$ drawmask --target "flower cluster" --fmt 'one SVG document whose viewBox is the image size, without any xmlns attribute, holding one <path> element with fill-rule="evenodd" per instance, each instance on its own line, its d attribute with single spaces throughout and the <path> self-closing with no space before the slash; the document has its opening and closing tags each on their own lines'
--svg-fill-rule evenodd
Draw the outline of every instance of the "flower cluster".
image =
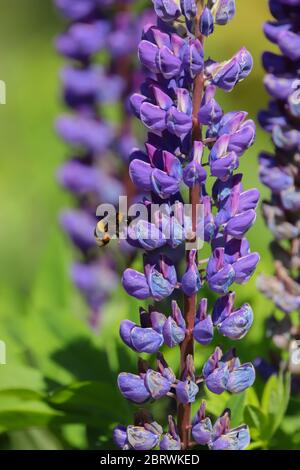
<svg viewBox="0 0 300 470">
<path fill-rule="evenodd" d="M 147 311 L 142 308 L 140 310 L 140 326 L 129 320 L 122 320 L 120 328 L 120 335 L 125 344 L 135 351 L 142 353 L 156 353 L 161 347 L 165 343 L 170 349 L 181 343 L 185 337 L 186 323 L 177 302 L 173 299 L 172 304 L 172 312 L 168 317 L 160 312 L 155 311 L 154 307 L 149 306 Z M 251 306 L 247 304 L 242 305 L 239 309 L 233 310 L 235 295 L 233 291 L 217 299 L 213 308 L 212 315 L 207 315 L 207 299 L 203 298 L 200 300 L 195 318 L 193 333 L 193 337 L 199 344 L 206 345 L 210 344 L 214 336 L 214 326 L 222 335 L 234 340 L 240 339 L 244 337 L 250 328 L 253 322 L 253 312 Z"/>
<path fill-rule="evenodd" d="M 224 354 L 218 346 L 202 367 L 202 374 L 197 377 L 193 354 L 194 340 L 203 345 L 210 344 L 215 330 L 233 340 L 242 339 L 252 325 L 253 315 L 250 305 L 234 306 L 235 294 L 230 289 L 233 283 L 245 284 L 254 273 L 260 255 L 251 252 L 245 235 L 255 221 L 259 194 L 256 189 L 244 190 L 241 173 L 234 173 L 244 152 L 253 144 L 255 137 L 255 126 L 245 112 L 236 111 L 224 113 L 215 96 L 218 89 L 229 91 L 250 73 L 252 66 L 251 54 L 244 47 L 224 63 L 204 58 L 204 39 L 214 31 L 215 25 L 225 25 L 235 14 L 235 0 L 198 1 L 194 0 L 152 0 L 158 18 L 156 26 L 145 27 L 138 50 L 140 62 L 148 71 L 148 75 L 141 87 L 141 93 L 132 94 L 131 103 L 133 112 L 149 131 L 144 153 L 135 149 L 130 157 L 129 173 L 134 184 L 148 193 L 143 201 L 147 216 L 133 224 L 129 233 L 129 242 L 145 251 L 143 273 L 128 267 L 123 274 L 122 283 L 127 293 L 137 299 L 160 301 L 172 298 L 171 312 L 169 316 L 161 313 L 158 305 L 140 309 L 140 325 L 126 319 L 121 323 L 120 334 L 125 344 L 136 352 L 158 353 L 156 371 L 140 359 L 138 375 L 121 372 L 118 381 L 119 390 L 124 397 L 138 404 L 168 396 L 176 398 L 178 406 L 177 428 L 173 417 L 169 417 L 169 431 L 164 435 L 161 427 L 151 419 L 141 420 L 138 426 L 118 426 L 114 431 L 115 444 L 124 449 L 152 449 L 159 445 L 164 450 L 190 448 L 192 435 L 197 444 L 207 445 L 212 449 L 245 449 L 250 439 L 247 425 L 230 430 L 228 409 L 212 427 L 210 419 L 205 417 L 204 403 L 192 423 L 190 413 L 190 404 L 195 401 L 201 383 L 216 395 L 224 392 L 239 393 L 253 384 L 255 377 L 254 367 L 249 363 L 242 364 L 233 349 Z M 186 269 L 180 275 L 178 267 L 178 253 L 185 243 L 201 238 L 210 246 L 209 260 L 198 260 L 198 247 L 187 248 Z M 172 347 L 181 346 L 181 367 L 179 379 L 169 367 L 159 351 L 163 344 Z M 207 298 L 196 299 L 204 284 L 219 297 L 209 313 Z M 184 212 L 184 194 L 188 191 L 192 213 L 190 219 Z M 181 292 L 184 298 L 184 314 L 174 299 Z M 210 194 L 206 182 L 209 177 L 215 178 Z M 203 208 L 200 218 L 196 217 L 198 205 Z M 163 205 L 164 210 L 158 214 L 157 205 Z"/>
<path fill-rule="evenodd" d="M 82 254 L 82 259 L 71 267 L 71 275 L 75 284 L 85 297 L 91 309 L 91 325 L 96 327 L 99 320 L 102 306 L 117 283 L 118 277 L 111 253 L 99 254 L 95 244 L 94 233 L 97 206 L 102 202 L 116 204 L 120 195 L 128 192 L 128 182 L 122 177 L 122 169 L 131 150 L 136 144 L 131 128 L 128 99 L 140 81 L 140 71 L 135 68 L 135 52 L 139 39 L 142 24 L 147 23 L 149 15 L 145 12 L 139 15 L 133 14 L 130 9 L 130 2 L 125 2 L 120 10 L 118 0 L 55 0 L 57 8 L 69 22 L 67 30 L 56 39 L 56 47 L 60 54 L 70 60 L 70 64 L 64 67 L 61 72 L 64 103 L 73 113 L 61 116 L 57 121 L 56 126 L 59 136 L 72 147 L 71 158 L 58 170 L 58 180 L 62 186 L 76 196 L 77 208 L 62 211 L 60 218 L 61 225 Z M 121 102 L 122 116 L 122 124 L 117 127 L 103 117 L 105 110 L 119 101 Z M 100 53 L 108 54 L 108 59 L 101 65 L 97 63 L 96 55 Z M 120 156 L 123 162 L 120 166 Z"/>
<path fill-rule="evenodd" d="M 144 416 L 136 415 L 136 425 L 122 426 L 121 424 L 114 429 L 114 439 L 117 445 L 124 450 L 148 450 L 159 446 L 160 450 L 181 450 L 181 443 L 176 424 L 172 416 L 168 416 L 168 432 L 164 434 L 162 428 L 157 422 L 153 421 L 152 416 Z M 192 435 L 196 444 L 203 445 L 208 445 L 209 449 L 214 450 L 244 450 L 250 443 L 248 427 L 244 425 L 230 430 L 230 410 L 226 409 L 213 426 L 210 418 L 205 416 L 205 402 L 203 401 L 199 409 L 192 422 Z"/>
<path fill-rule="evenodd" d="M 272 300 L 276 307 L 286 314 L 300 310 L 300 289 L 299 278 L 300 256 L 300 222 L 299 218 L 300 200 L 299 161 L 300 135 L 299 125 L 300 109 L 300 82 L 299 77 L 300 43 L 299 27 L 300 11 L 300 0 L 271 0 L 269 4 L 273 20 L 264 24 L 264 32 L 269 41 L 277 45 L 281 54 L 270 52 L 263 53 L 263 65 L 266 72 L 264 82 L 266 90 L 271 97 L 268 109 L 259 113 L 259 121 L 265 131 L 271 134 L 274 147 L 274 154 L 262 152 L 259 157 L 261 182 L 272 192 L 269 200 L 263 202 L 262 210 L 265 221 L 275 240 L 271 244 L 271 251 L 274 258 L 275 272 L 272 277 L 260 276 L 258 283 L 258 287 L 268 298 Z M 292 327 L 287 327 L 287 322 L 283 321 L 269 329 L 270 335 L 274 337 L 276 343 L 277 332 L 284 329 L 290 338 L 284 349 L 288 349 L 293 339 Z"/>
</svg>

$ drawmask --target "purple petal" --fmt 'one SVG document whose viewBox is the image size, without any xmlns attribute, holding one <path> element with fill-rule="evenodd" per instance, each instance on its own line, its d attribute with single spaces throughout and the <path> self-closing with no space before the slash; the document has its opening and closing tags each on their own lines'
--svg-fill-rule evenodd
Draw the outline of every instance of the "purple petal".
<svg viewBox="0 0 300 470">
<path fill-rule="evenodd" d="M 161 398 L 167 394 L 170 390 L 172 384 L 161 374 L 150 369 L 149 369 L 146 374 L 145 379 L 145 384 L 151 395 L 152 399 L 157 399 Z"/>
<path fill-rule="evenodd" d="M 145 275 L 136 271 L 132 269 L 128 268 L 123 274 L 122 279 L 122 284 L 124 288 L 128 294 L 139 299 L 143 300 L 150 297 L 151 293 L 146 279 Z"/>
<path fill-rule="evenodd" d="M 250 363 L 246 363 L 237 368 L 230 372 L 228 380 L 226 387 L 229 392 L 233 393 L 239 393 L 252 386 L 255 380 L 255 371 L 253 365 Z"/>
<path fill-rule="evenodd" d="M 142 103 L 140 110 L 141 119 L 145 126 L 152 130 L 154 132 L 160 133 L 165 130 L 167 125 L 166 122 L 166 112 L 159 107 L 147 102 Z"/>
<path fill-rule="evenodd" d="M 129 373 L 120 373 L 118 377 L 118 386 L 123 396 L 127 399 L 136 403 L 143 403 L 150 398 L 150 394 L 148 390 L 145 386 L 144 381 L 140 376 Z"/>
<path fill-rule="evenodd" d="M 212 437 L 212 430 L 213 432 L 212 424 L 210 418 L 205 418 L 192 427 L 192 435 L 194 439 L 198 444 L 202 445 L 206 445 L 211 441 Z"/>
<path fill-rule="evenodd" d="M 235 340 L 243 338 L 249 330 L 252 325 L 253 321 L 253 311 L 249 304 L 244 304 L 241 308 L 237 310 L 232 312 L 225 320 L 221 322 L 218 326 L 220 333 L 229 338 Z"/>
<path fill-rule="evenodd" d="M 139 352 L 143 352 L 152 354 L 158 351 L 161 346 L 162 346 L 163 342 L 163 336 L 151 328 L 142 328 L 135 326 L 131 331 L 131 339 L 132 345 L 135 350 Z"/>
<path fill-rule="evenodd" d="M 208 315 L 206 319 L 199 321 L 194 328 L 193 333 L 193 335 L 196 341 L 203 345 L 208 345 L 212 341 L 214 332 L 213 327 L 212 319 L 210 315 Z"/>
</svg>

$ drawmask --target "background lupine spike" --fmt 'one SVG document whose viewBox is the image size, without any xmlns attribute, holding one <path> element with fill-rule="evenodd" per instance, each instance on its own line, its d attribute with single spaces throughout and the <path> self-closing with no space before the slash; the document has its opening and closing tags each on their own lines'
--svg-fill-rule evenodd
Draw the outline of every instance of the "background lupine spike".
<svg viewBox="0 0 300 470">
<path fill-rule="evenodd" d="M 72 113 L 59 118 L 56 123 L 56 128 L 60 137 L 73 148 L 70 160 L 58 170 L 58 179 L 61 185 L 76 196 L 77 209 L 64 211 L 60 217 L 61 225 L 81 254 L 80 260 L 71 268 L 72 279 L 85 298 L 91 310 L 90 323 L 95 329 L 98 325 L 102 307 L 117 283 L 118 275 L 112 254 L 108 251 L 100 253 L 93 238 L 96 208 L 102 202 L 116 204 L 120 195 L 131 189 L 119 170 L 128 158 L 128 150 L 136 145 L 128 112 L 128 98 L 139 81 L 140 70 L 135 70 L 135 52 L 143 25 L 152 19 L 147 12 L 137 15 L 132 10 L 129 2 L 125 2 L 120 10 L 121 3 L 116 0 L 76 2 L 68 0 L 54 0 L 58 9 L 68 22 L 67 30 L 56 39 L 56 47 L 59 53 L 73 62 L 62 70 L 61 75 L 64 101 Z M 118 101 L 122 103 L 123 123 L 119 128 L 102 118 L 102 106 Z M 96 64 L 96 54 L 106 49 L 109 54 L 108 63 L 102 66 Z M 104 244 L 110 240 L 103 234 L 97 238 L 98 244 Z M 130 245 L 123 243 L 124 254 L 131 252 Z M 121 165 L 116 157 L 123 161 Z"/>
<path fill-rule="evenodd" d="M 139 47 L 139 59 L 150 75 L 141 86 L 141 93 L 134 94 L 131 100 L 132 111 L 148 130 L 146 153 L 134 151 L 130 160 L 130 175 L 135 185 L 142 186 L 147 194 L 143 201 L 148 216 L 153 205 L 161 202 L 169 209 L 175 202 L 180 205 L 187 201 L 192 207 L 192 215 L 176 218 L 184 239 L 168 242 L 169 237 L 163 230 L 169 224 L 162 224 L 164 217 L 155 210 L 154 224 L 158 230 L 154 231 L 165 244 L 151 251 L 146 230 L 144 243 L 139 239 L 139 247 L 147 252 L 143 259 L 143 272 L 128 268 L 123 275 L 123 287 L 129 295 L 142 300 L 151 299 L 169 306 L 167 315 L 156 312 L 152 319 L 145 310 L 141 317 L 141 327 L 125 319 L 121 326 L 121 338 L 133 350 L 142 351 L 150 344 L 150 349 L 158 350 L 161 339 L 169 347 L 180 346 L 181 353 L 178 379 L 158 351 L 157 372 L 143 362 L 138 375 L 121 372 L 118 383 L 122 396 L 139 403 L 166 396 L 177 400 L 177 419 L 169 417 L 167 434 L 157 433 L 150 424 L 139 423 L 138 436 L 149 450 L 159 445 L 161 449 L 190 449 L 192 436 L 198 445 L 207 445 L 211 449 L 243 450 L 250 442 L 249 430 L 245 424 L 230 430 L 230 413 L 227 409 L 213 425 L 205 415 L 205 403 L 192 422 L 190 405 L 198 398 L 200 382 L 213 393 L 241 393 L 253 384 L 256 375 L 252 363 L 241 363 L 235 351 L 231 348 L 225 355 L 219 346 L 202 365 L 202 377 L 195 374 L 200 366 L 194 355 L 194 339 L 202 345 L 210 344 L 215 329 L 232 340 L 242 339 L 252 325 L 253 311 L 248 303 L 234 309 L 235 294 L 229 290 L 234 282 L 245 284 L 254 272 L 260 256 L 251 252 L 245 235 L 255 221 L 255 211 L 259 197 L 257 189 L 245 190 L 242 185 L 242 174 L 233 174 L 239 165 L 240 158 L 255 140 L 255 125 L 242 110 L 224 113 L 215 97 L 217 87 L 229 92 L 250 73 L 253 64 L 251 54 L 243 47 L 232 58 L 223 62 L 206 61 L 204 38 L 212 33 L 214 24 L 225 24 L 234 17 L 235 0 L 217 0 L 213 2 L 176 0 L 152 0 L 158 18 L 157 26 L 145 28 Z M 198 204 L 203 204 L 204 241 L 210 246 L 209 260 L 198 260 L 198 249 L 187 247 L 186 257 L 181 253 L 184 243 L 199 238 L 199 222 L 196 209 Z M 136 449 L 136 441 L 128 439 L 128 428 L 118 426 L 115 430 L 115 440 L 118 447 Z M 201 294 L 204 284 L 219 296 L 214 307 Z M 215 178 L 211 195 L 206 186 L 206 176 Z M 175 300 L 180 294 L 184 308 L 182 314 Z M 188 188 L 189 200 L 184 199 L 183 184 Z M 185 269 L 178 264 L 178 260 L 185 261 Z"/>
<path fill-rule="evenodd" d="M 268 109 L 260 112 L 258 118 L 263 129 L 271 135 L 274 148 L 272 154 L 262 152 L 259 157 L 260 173 L 261 182 L 272 192 L 267 200 L 263 201 L 262 212 L 266 223 L 275 240 L 269 245 L 274 261 L 274 274 L 270 276 L 261 275 L 258 280 L 258 287 L 273 303 L 275 308 L 283 312 L 281 319 L 275 319 L 272 315 L 267 323 L 268 334 L 280 349 L 291 351 L 290 347 L 299 335 L 299 322 L 294 325 L 286 319 L 286 314 L 290 314 L 295 311 L 300 312 L 300 286 L 299 282 L 300 240 L 299 205 L 300 184 L 299 179 L 299 156 L 300 134 L 298 120 L 299 114 L 299 94 L 300 86 L 298 70 L 299 66 L 299 31 L 298 24 L 300 17 L 300 0 L 273 0 L 269 4 L 274 20 L 265 23 L 264 32 L 267 38 L 279 48 L 280 55 L 268 52 L 264 53 L 262 59 L 266 73 L 264 84 L 267 91 L 271 98 Z M 258 360 L 259 369 L 264 377 L 264 362 Z M 271 366 L 279 371 L 280 355 L 277 360 Z M 285 365 L 292 371 L 293 365 L 291 361 Z M 295 390 L 297 380 L 294 375 L 293 380 Z M 285 337 L 284 342 L 278 339 Z"/>
</svg>

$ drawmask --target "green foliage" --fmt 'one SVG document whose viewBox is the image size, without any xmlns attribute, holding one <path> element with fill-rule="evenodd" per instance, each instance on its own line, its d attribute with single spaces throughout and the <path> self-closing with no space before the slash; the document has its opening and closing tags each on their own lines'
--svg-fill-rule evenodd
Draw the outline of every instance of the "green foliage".
<svg viewBox="0 0 300 470">
<path fill-rule="evenodd" d="M 245 421 L 249 426 L 251 431 L 251 435 L 254 442 L 253 446 L 258 446 L 263 448 L 267 448 L 271 446 L 271 442 L 273 437 L 280 426 L 286 413 L 290 397 L 290 385 L 291 379 L 288 373 L 284 375 L 282 373 L 278 375 L 273 375 L 270 377 L 263 390 L 261 401 L 260 402 L 252 389 L 252 397 L 250 397 L 250 403 L 245 405 L 244 415 Z"/>
</svg>

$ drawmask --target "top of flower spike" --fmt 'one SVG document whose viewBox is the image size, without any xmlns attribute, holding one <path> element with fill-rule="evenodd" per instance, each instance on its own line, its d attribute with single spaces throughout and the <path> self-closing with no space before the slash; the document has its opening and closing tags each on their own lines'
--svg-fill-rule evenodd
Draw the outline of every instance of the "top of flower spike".
<svg viewBox="0 0 300 470">
<path fill-rule="evenodd" d="M 94 12 L 97 7 L 104 7 L 108 6 L 112 4 L 114 0 L 55 0 L 56 6 L 61 13 L 67 18 L 74 21 L 80 20 L 87 17 Z"/>
<path fill-rule="evenodd" d="M 188 27 L 190 27 L 191 20 L 196 17 L 198 8 L 197 4 L 197 0 L 152 0 L 154 5 L 155 11 L 158 17 L 163 21 L 172 23 L 177 20 L 182 16 L 184 16 Z M 205 13 L 206 19 L 208 14 L 208 10 L 210 10 L 211 16 L 214 22 L 219 25 L 225 25 L 232 19 L 235 13 L 235 0 L 211 0 L 206 3 Z"/>
</svg>

